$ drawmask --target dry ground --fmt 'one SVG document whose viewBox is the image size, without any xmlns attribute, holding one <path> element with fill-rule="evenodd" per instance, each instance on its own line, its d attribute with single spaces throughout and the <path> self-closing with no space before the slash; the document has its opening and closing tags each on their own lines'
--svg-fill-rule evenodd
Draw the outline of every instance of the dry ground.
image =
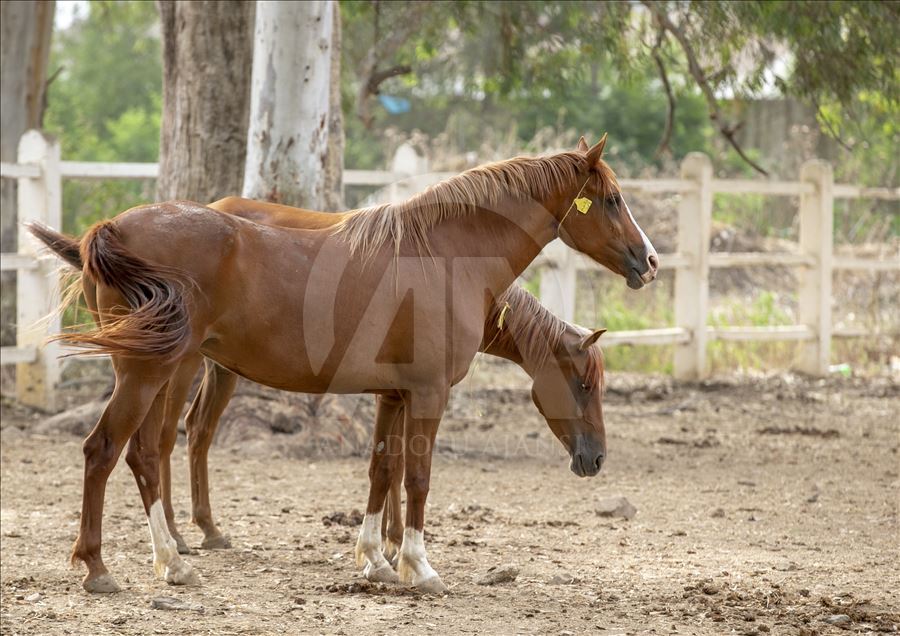
<svg viewBox="0 0 900 636">
<path fill-rule="evenodd" d="M 371 586 L 361 579 L 352 560 L 356 528 L 322 523 L 324 516 L 363 507 L 367 485 L 365 460 L 360 457 L 292 459 L 233 442 L 212 452 L 214 512 L 236 547 L 225 551 L 201 551 L 189 558 L 204 577 L 201 588 L 174 588 L 153 577 L 146 520 L 130 473 L 122 461 L 110 481 L 104 527 L 104 558 L 126 591 L 112 596 L 89 596 L 80 589 L 81 572 L 66 563 L 79 520 L 82 461 L 78 438 L 27 434 L 17 429 L 29 419 L 7 407 L 2 442 L 2 634 L 260 634 L 293 633 L 388 634 L 400 629 L 414 633 L 543 634 L 814 634 L 896 632 L 900 627 L 900 555 L 898 551 L 898 463 L 900 391 L 889 379 L 811 381 L 789 376 L 687 385 L 663 380 L 614 378 L 605 404 L 610 457 L 599 477 L 584 481 L 570 473 L 562 453 L 518 384 L 492 391 L 459 390 L 441 430 L 427 515 L 429 559 L 452 589 L 446 597 L 421 596 L 397 586 Z M 631 521 L 599 517 L 595 510 L 598 499 L 623 493 L 639 510 Z M 475 583 L 492 565 L 515 564 L 521 572 L 514 582 L 487 587 Z M 199 533 L 189 525 L 187 483 L 176 482 L 176 504 L 187 541 L 199 545 Z M 168 595 L 195 605 L 195 610 L 152 610 L 151 599 Z M 176 449 L 177 477 L 185 478 L 184 445 Z M 834 626 L 825 620 L 842 613 L 850 620 Z"/>
</svg>

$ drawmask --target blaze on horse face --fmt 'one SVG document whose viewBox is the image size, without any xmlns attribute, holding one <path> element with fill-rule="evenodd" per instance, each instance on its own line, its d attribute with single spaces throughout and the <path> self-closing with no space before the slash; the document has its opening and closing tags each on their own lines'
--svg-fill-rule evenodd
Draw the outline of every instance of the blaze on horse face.
<svg viewBox="0 0 900 636">
<path fill-rule="evenodd" d="M 628 286 L 633 289 L 638 289 L 654 280 L 658 271 L 659 261 L 657 253 L 647 237 L 635 220 L 623 198 L 614 174 L 601 157 L 608 137 L 604 136 L 593 148 L 589 148 L 582 136 L 577 150 L 585 152 L 590 173 L 585 176 L 585 187 L 580 197 L 590 201 L 590 205 L 570 210 L 560 227 L 560 236 L 567 245 L 588 255 L 626 279 Z"/>
<path fill-rule="evenodd" d="M 571 328 L 560 342 L 554 355 L 557 364 L 547 364 L 535 373 L 532 388 L 532 399 L 553 432 L 569 453 L 571 458 L 570 469 L 580 477 L 593 476 L 599 472 L 606 454 L 606 442 L 602 408 L 603 371 L 602 354 L 594 344 L 606 329 L 586 333 L 576 332 Z"/>
</svg>

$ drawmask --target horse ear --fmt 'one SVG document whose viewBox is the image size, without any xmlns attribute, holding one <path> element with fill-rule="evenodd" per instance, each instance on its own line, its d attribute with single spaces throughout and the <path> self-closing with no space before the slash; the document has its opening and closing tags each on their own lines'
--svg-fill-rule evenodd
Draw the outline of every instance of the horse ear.
<svg viewBox="0 0 900 636">
<path fill-rule="evenodd" d="M 607 133 L 604 133 L 600 141 L 588 150 L 587 157 L 589 164 L 592 167 L 596 166 L 602 156 L 607 140 Z"/>
<path fill-rule="evenodd" d="M 595 343 L 607 330 L 605 329 L 598 329 L 587 335 L 583 337 L 580 343 L 579 348 L 583 351 L 587 349 Z"/>
<path fill-rule="evenodd" d="M 589 152 L 589 147 L 586 141 L 584 136 L 581 136 L 578 142 L 576 150 L 583 152 Z"/>
</svg>

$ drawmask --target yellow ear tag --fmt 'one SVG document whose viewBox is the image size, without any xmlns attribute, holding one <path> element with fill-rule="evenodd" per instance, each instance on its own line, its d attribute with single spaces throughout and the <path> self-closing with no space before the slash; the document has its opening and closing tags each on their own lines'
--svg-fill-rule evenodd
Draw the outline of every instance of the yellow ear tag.
<svg viewBox="0 0 900 636">
<path fill-rule="evenodd" d="M 509 303 L 507 301 L 502 309 L 499 316 L 497 325 L 499 329 L 503 329 L 505 317 L 507 313 L 510 309 Z"/>
<path fill-rule="evenodd" d="M 583 214 L 586 214 L 589 210 L 592 204 L 592 200 L 583 197 L 575 199 L 574 204 L 578 211 Z"/>
</svg>

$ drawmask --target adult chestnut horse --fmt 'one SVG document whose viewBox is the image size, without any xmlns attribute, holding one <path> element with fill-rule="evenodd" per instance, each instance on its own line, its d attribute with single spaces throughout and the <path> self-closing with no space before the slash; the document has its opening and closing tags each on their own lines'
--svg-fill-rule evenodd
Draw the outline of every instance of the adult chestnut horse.
<svg viewBox="0 0 900 636">
<path fill-rule="evenodd" d="M 514 284 L 490 307 L 479 351 L 515 362 L 533 378 L 532 396 L 540 411 L 558 412 L 564 408 L 553 403 L 546 408 L 536 399 L 539 394 L 547 399 L 575 401 L 568 409 L 581 414 L 581 419 L 547 421 L 553 432 L 566 446 L 579 445 L 581 449 L 572 451 L 571 469 L 580 476 L 592 475 L 600 465 L 584 466 L 581 460 L 589 455 L 600 458 L 605 451 L 605 435 L 602 410 L 602 354 L 593 344 L 605 330 L 590 332 L 559 319 L 541 305 L 537 299 Z M 208 451 L 220 418 L 234 391 L 237 375 L 206 359 L 204 378 L 186 417 L 192 501 L 192 519 L 204 532 L 203 548 L 231 547 L 214 523 L 210 505 L 207 461 Z M 386 542 L 384 554 L 389 560 L 399 550 L 403 531 L 400 501 L 402 471 L 402 401 L 391 395 L 379 397 L 370 466 L 371 488 L 380 492 L 388 482 L 390 489 L 383 516 L 382 534 Z M 160 475 L 161 497 L 168 527 L 180 554 L 191 553 L 175 524 L 171 498 L 170 456 L 175 444 L 181 410 L 204 356 L 198 355 L 183 360 L 168 386 L 160 450 Z M 228 197 L 208 205 L 213 209 L 265 224 L 304 228 L 324 228 L 340 222 L 345 214 L 312 212 L 303 209 L 237 197 Z M 372 534 L 378 527 L 376 511 L 371 522 L 361 530 L 357 547 L 358 561 L 371 581 L 396 582 L 398 576 L 381 555 L 372 549 Z M 86 282 L 84 289 L 88 309 L 96 316 L 96 287 Z M 77 240 L 71 238 L 67 248 L 70 264 L 81 269 Z M 587 450 L 586 446 L 598 447 L 601 451 Z M 558 386 L 561 379 L 567 388 Z"/>
<path fill-rule="evenodd" d="M 553 400 L 576 400 L 569 410 L 581 412 L 581 420 L 548 421 L 552 431 L 565 445 L 596 446 L 602 449 L 598 454 L 592 450 L 573 450 L 571 470 L 582 477 L 593 473 L 598 466 L 584 466 L 580 459 L 601 454 L 606 449 L 602 410 L 602 357 L 599 349 L 591 346 L 605 330 L 591 332 L 558 319 L 527 292 L 513 284 L 492 306 L 486 319 L 480 351 L 516 362 L 534 379 L 533 397 L 539 410 L 545 410 L 536 399 L 537 394 Z M 203 548 L 223 548 L 231 545 L 214 523 L 209 499 L 208 452 L 221 415 L 230 400 L 238 376 L 207 359 L 203 380 L 185 419 L 188 442 L 193 521 L 204 531 Z M 386 504 L 382 529 L 387 541 L 385 552 L 389 559 L 399 549 L 403 530 L 399 501 L 402 473 L 402 401 L 387 395 L 379 398 L 369 478 L 377 492 L 389 481 L 391 498 Z M 160 488 L 167 524 L 181 554 L 191 553 L 175 524 L 171 495 L 171 456 L 177 436 L 177 426 L 184 402 L 204 357 L 200 354 L 184 359 L 169 383 L 160 446 Z M 213 209 L 265 224 L 308 229 L 329 227 L 340 222 L 346 214 L 317 212 L 239 197 L 227 197 L 208 205 Z M 381 561 L 373 568 L 373 559 L 365 557 L 372 536 L 369 527 L 360 532 L 358 556 L 369 580 L 396 581 L 396 573 Z M 89 310 L 97 316 L 96 287 L 86 281 L 83 289 Z M 71 266 L 82 269 L 77 240 L 71 238 L 67 249 Z M 557 390 L 560 372 L 569 390 Z M 385 457 L 388 447 L 395 444 L 401 448 Z M 559 411 L 562 407 L 550 404 L 549 412 Z"/>
<path fill-rule="evenodd" d="M 482 338 L 484 321 L 490 304 L 558 233 L 566 244 L 626 277 L 630 287 L 639 288 L 656 276 L 656 254 L 622 201 L 613 173 L 601 157 L 605 139 L 586 152 L 574 151 L 536 159 L 518 158 L 474 169 L 445 181 L 401 204 L 377 206 L 352 213 L 333 229 L 299 230 L 260 225 L 186 201 L 141 206 L 92 227 L 80 242 L 83 276 L 96 284 L 100 326 L 93 332 L 62 335 L 64 341 L 112 356 L 117 386 L 98 424 L 85 441 L 85 480 L 80 532 L 72 554 L 89 566 L 83 586 L 91 592 L 117 588 L 100 557 L 102 509 L 106 482 L 127 440 L 137 433 L 131 462 L 148 516 L 156 569 L 171 582 L 193 582 L 197 576 L 176 552 L 159 499 L 159 431 L 167 384 L 183 359 L 198 352 L 236 373 L 272 387 L 305 392 L 371 393 L 399 395 L 404 405 L 404 462 L 408 507 L 399 560 L 400 578 L 430 592 L 446 589 L 425 557 L 423 530 L 433 442 L 451 387 L 464 376 Z M 372 493 L 369 499 L 383 502 L 385 493 Z M 550 414 L 551 419 L 566 419 L 571 413 Z"/>
</svg>

